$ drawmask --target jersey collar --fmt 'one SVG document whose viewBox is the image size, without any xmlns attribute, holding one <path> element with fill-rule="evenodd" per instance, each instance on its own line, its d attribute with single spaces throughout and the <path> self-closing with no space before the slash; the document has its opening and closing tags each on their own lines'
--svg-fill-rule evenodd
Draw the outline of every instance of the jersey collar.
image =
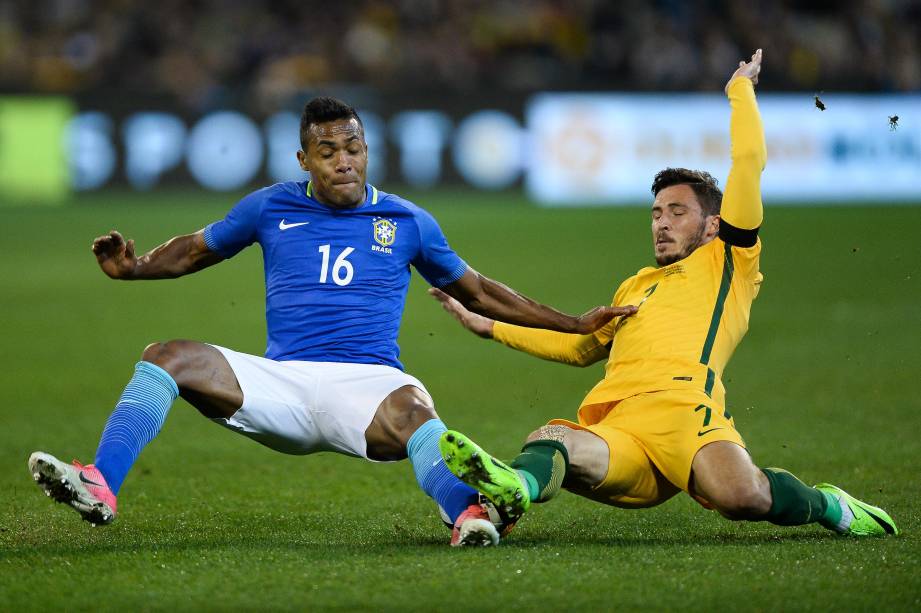
<svg viewBox="0 0 921 613">
<path fill-rule="evenodd" d="M 376 187 L 366 182 L 366 199 L 363 204 L 355 208 L 359 208 L 370 205 L 377 205 L 379 198 L 379 193 Z M 313 195 L 312 181 L 307 181 L 305 189 L 305 194 L 310 199 L 319 202 Z"/>
</svg>

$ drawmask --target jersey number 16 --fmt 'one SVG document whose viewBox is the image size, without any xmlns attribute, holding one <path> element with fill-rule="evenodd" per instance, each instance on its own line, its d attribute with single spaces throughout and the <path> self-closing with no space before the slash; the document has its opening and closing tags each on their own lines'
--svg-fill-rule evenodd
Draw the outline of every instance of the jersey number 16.
<svg viewBox="0 0 921 613">
<path fill-rule="evenodd" d="M 332 273 L 332 279 L 335 284 L 339 286 L 344 286 L 349 284 L 353 278 L 354 270 L 352 264 L 346 259 L 355 249 L 351 247 L 347 247 L 337 256 L 333 264 Z M 322 263 L 319 281 L 321 283 L 327 283 L 327 278 L 329 270 L 330 248 L 330 244 L 319 246 L 319 251 L 322 255 Z"/>
</svg>

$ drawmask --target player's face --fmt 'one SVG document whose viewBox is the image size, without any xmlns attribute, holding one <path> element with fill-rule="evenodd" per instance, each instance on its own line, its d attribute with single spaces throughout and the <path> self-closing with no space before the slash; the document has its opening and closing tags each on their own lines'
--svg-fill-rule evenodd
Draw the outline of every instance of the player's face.
<svg viewBox="0 0 921 613">
<path fill-rule="evenodd" d="M 311 125 L 306 151 L 298 151 L 297 156 L 302 169 L 311 173 L 311 182 L 315 196 L 321 202 L 336 207 L 347 208 L 357 206 L 365 200 L 367 157 L 367 147 L 361 125 L 355 118 L 349 118 Z"/>
<path fill-rule="evenodd" d="M 657 195 L 652 208 L 652 233 L 656 263 L 660 266 L 667 265 L 687 257 L 698 247 L 712 240 L 718 233 L 719 215 L 706 216 L 691 187 L 685 184 L 679 184 L 662 189 Z"/>
</svg>

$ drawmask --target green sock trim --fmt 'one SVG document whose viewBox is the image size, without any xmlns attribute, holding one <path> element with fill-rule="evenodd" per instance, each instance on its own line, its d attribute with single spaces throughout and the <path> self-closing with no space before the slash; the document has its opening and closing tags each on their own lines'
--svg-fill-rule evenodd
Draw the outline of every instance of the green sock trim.
<svg viewBox="0 0 921 613">
<path fill-rule="evenodd" d="M 528 487 L 532 502 L 545 502 L 554 497 L 560 490 L 568 468 L 568 453 L 564 445 L 557 441 L 541 439 L 528 443 L 522 448 L 522 452 L 510 463 L 511 467 L 523 474 Z M 532 483 L 529 476 L 533 479 Z"/>
<path fill-rule="evenodd" d="M 830 529 L 836 529 L 842 518 L 843 513 L 840 504 L 839 499 L 835 495 L 828 492 L 817 490 L 826 497 L 827 506 L 824 514 L 820 521 L 823 526 Z"/>
<path fill-rule="evenodd" d="M 522 452 L 529 450 L 527 449 L 538 448 L 537 449 L 549 447 L 561 453 L 565 462 L 567 467 L 569 464 L 568 451 L 563 443 L 554 440 L 544 439 L 540 439 L 526 443 L 522 448 Z"/>
<path fill-rule="evenodd" d="M 539 497 L 540 489 L 538 482 L 534 475 L 527 471 L 522 469 L 516 471 L 524 482 L 529 492 L 529 496 L 531 500 L 535 500 Z"/>
<path fill-rule="evenodd" d="M 824 493 L 805 484 L 789 472 L 778 468 L 766 468 L 762 470 L 770 482 L 772 500 L 772 507 L 764 519 L 776 525 L 789 526 L 806 524 L 816 522 L 824 522 L 831 506 L 827 497 Z M 840 507 L 838 513 L 840 521 Z M 838 508 L 837 502 L 833 505 Z"/>
</svg>

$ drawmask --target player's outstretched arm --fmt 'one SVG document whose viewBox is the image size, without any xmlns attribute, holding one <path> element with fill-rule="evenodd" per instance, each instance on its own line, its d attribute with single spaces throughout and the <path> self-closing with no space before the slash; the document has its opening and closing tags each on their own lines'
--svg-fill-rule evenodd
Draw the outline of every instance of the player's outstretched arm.
<svg viewBox="0 0 921 613">
<path fill-rule="evenodd" d="M 113 230 L 107 234 L 96 238 L 91 246 L 101 270 L 110 278 L 127 280 L 175 278 L 191 273 L 220 262 L 224 258 L 210 250 L 205 243 L 203 231 L 175 237 L 141 256 L 136 258 L 133 239 L 126 241 L 120 233 Z"/>
<path fill-rule="evenodd" d="M 487 317 L 471 312 L 455 299 L 437 288 L 430 288 L 428 293 L 441 303 L 442 307 L 466 329 L 483 338 L 493 339 L 514 349 L 525 352 L 540 358 L 576 366 L 588 366 L 608 357 L 609 349 L 592 334 L 578 335 L 533 328 L 529 328 L 500 323 Z"/>
<path fill-rule="evenodd" d="M 471 332 L 482 338 L 492 339 L 495 324 L 495 320 L 472 312 L 467 309 L 458 301 L 439 289 L 433 287 L 428 289 L 428 293 L 440 303 L 444 309 L 448 313 L 466 329 Z"/>
<path fill-rule="evenodd" d="M 749 62 L 742 61 L 724 88 L 731 104 L 730 129 L 732 166 L 727 181 L 721 210 L 720 238 L 730 244 L 742 247 L 750 247 L 756 244 L 758 231 L 763 219 L 763 209 L 760 190 L 760 180 L 767 156 L 764 132 L 754 93 L 761 67 L 762 50 L 758 49 L 752 56 Z"/>
<path fill-rule="evenodd" d="M 596 307 L 579 316 L 571 316 L 532 300 L 498 282 L 481 275 L 469 267 L 462 277 L 456 281 L 440 288 L 444 292 L 457 300 L 471 312 L 496 320 L 521 326 L 577 334 L 588 334 L 603 327 L 616 316 L 630 316 L 637 311 L 635 306 L 602 306 Z"/>
</svg>

